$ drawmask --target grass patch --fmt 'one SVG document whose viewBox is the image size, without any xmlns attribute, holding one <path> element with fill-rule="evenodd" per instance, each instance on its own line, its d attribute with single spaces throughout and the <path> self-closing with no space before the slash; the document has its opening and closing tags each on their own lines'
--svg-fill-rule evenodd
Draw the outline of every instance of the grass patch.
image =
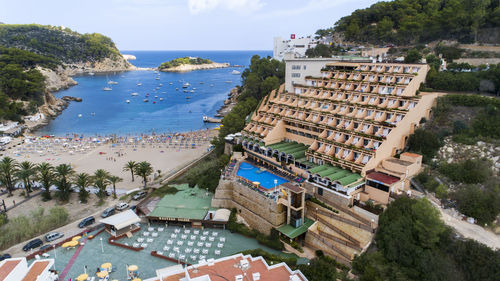
<svg viewBox="0 0 500 281">
<path fill-rule="evenodd" d="M 154 190 L 151 194 L 152 197 L 163 197 L 168 194 L 175 194 L 179 191 L 176 187 L 170 186 L 169 186 L 166 184 L 161 187 L 157 189 Z"/>
<path fill-rule="evenodd" d="M 61 207 L 54 207 L 49 210 L 48 214 L 45 214 L 45 209 L 41 207 L 38 209 L 31 211 L 29 217 L 22 215 L 9 219 L 7 223 L 0 228 L 0 249 L 5 249 L 21 242 L 32 238 L 51 230 L 65 225 L 69 219 L 69 215 L 65 208 Z"/>
</svg>

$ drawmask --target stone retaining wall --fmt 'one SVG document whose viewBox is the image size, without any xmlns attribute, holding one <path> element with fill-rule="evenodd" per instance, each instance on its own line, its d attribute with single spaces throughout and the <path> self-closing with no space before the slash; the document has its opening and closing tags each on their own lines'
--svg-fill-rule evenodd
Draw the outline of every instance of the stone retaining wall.
<svg viewBox="0 0 500 281">
<path fill-rule="evenodd" d="M 239 215 L 243 217 L 250 227 L 258 230 L 263 233 L 270 233 L 271 228 L 276 228 L 285 223 L 286 217 L 286 213 L 283 206 L 279 205 L 274 201 L 268 198 L 254 190 L 235 180 L 221 180 L 212 201 L 212 207 L 226 208 L 230 209 L 235 208 L 238 210 Z"/>
</svg>

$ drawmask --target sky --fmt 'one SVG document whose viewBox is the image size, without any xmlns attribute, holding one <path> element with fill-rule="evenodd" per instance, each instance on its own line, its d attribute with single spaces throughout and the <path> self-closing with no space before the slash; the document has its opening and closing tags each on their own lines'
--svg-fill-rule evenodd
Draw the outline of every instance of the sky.
<svg viewBox="0 0 500 281">
<path fill-rule="evenodd" d="M 21 24 L 34 23 L 68 27 L 80 33 L 100 33 L 112 38 L 120 50 L 272 50 L 273 37 L 280 36 L 286 38 L 293 34 L 299 37 L 314 34 L 317 29 L 331 27 L 339 19 L 357 9 L 368 7 L 378 1 L 373 0 L 198 0 L 0 0 L 0 22 L 12 24 Z"/>
</svg>

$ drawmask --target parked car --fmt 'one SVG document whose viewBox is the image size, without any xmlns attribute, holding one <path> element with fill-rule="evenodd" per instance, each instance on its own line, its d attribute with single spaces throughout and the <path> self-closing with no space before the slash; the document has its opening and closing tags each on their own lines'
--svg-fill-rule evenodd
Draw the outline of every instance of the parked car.
<svg viewBox="0 0 500 281">
<path fill-rule="evenodd" d="M 48 234 L 45 237 L 46 242 L 50 242 L 58 239 L 64 236 L 64 234 L 59 232 L 52 232 Z"/>
<path fill-rule="evenodd" d="M 91 217 L 88 217 L 84 219 L 80 222 L 78 226 L 79 228 L 83 228 L 88 226 L 94 223 L 95 223 L 95 219 L 92 215 Z"/>
<path fill-rule="evenodd" d="M 110 207 L 110 208 L 105 209 L 101 215 L 102 218 L 105 218 L 110 216 L 114 214 L 115 210 L 115 208 L 114 207 Z"/>
<path fill-rule="evenodd" d="M 128 205 L 130 204 L 122 202 L 116 205 L 116 210 L 121 211 L 126 209 L 130 206 Z"/>
<path fill-rule="evenodd" d="M 50 244 L 46 244 L 39 248 L 40 251 L 48 249 L 54 247 Z"/>
<path fill-rule="evenodd" d="M 146 197 L 147 193 L 147 192 L 144 191 L 140 191 L 136 193 L 132 198 L 134 200 L 139 200 L 145 197 Z"/>
<path fill-rule="evenodd" d="M 11 255 L 7 253 L 6 254 L 0 255 L 0 261 L 11 258 Z"/>
<path fill-rule="evenodd" d="M 28 251 L 35 248 L 40 247 L 43 243 L 43 241 L 42 240 L 37 238 L 29 242 L 23 247 L 23 251 Z"/>
</svg>

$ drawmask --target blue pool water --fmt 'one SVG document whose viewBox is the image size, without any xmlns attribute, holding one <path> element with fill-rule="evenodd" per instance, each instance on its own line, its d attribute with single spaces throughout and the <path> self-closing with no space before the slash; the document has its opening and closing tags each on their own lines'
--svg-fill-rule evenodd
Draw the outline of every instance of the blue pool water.
<svg viewBox="0 0 500 281">
<path fill-rule="evenodd" d="M 241 84 L 241 75 L 232 74 L 233 69 L 243 73 L 244 67 L 227 68 L 195 71 L 183 73 L 160 73 L 157 81 L 157 74 L 152 71 L 131 71 L 73 77 L 79 84 L 68 89 L 55 93 L 56 97 L 71 96 L 83 98 L 83 102 L 72 102 L 60 115 L 38 131 L 39 134 L 52 134 L 60 136 L 73 133 L 91 135 L 96 134 L 103 135 L 116 134 L 121 135 L 145 133 L 161 133 L 184 132 L 216 126 L 203 123 L 202 119 L 204 115 L 213 116 L 223 103 L 232 88 Z M 137 59 L 130 62 L 138 67 L 157 67 L 163 62 L 179 57 L 192 56 L 207 58 L 217 62 L 227 62 L 233 65 L 242 65 L 246 67 L 250 64 L 251 57 L 256 54 L 264 56 L 272 55 L 270 51 L 122 51 L 122 53 L 135 55 Z M 119 83 L 112 86 L 112 91 L 103 91 L 103 87 L 108 87 L 108 79 Z M 183 92 L 182 85 L 186 82 L 190 83 L 189 91 L 194 90 L 193 94 Z M 131 96 L 135 92 L 138 96 Z M 143 102 L 147 98 L 150 102 Z"/>
<path fill-rule="evenodd" d="M 237 175 L 247 179 L 253 182 L 260 182 L 261 186 L 267 189 L 271 189 L 275 187 L 274 180 L 278 180 L 276 186 L 280 185 L 288 181 L 284 179 L 267 171 L 262 171 L 257 167 L 245 162 L 242 162 L 237 172 Z"/>
</svg>

